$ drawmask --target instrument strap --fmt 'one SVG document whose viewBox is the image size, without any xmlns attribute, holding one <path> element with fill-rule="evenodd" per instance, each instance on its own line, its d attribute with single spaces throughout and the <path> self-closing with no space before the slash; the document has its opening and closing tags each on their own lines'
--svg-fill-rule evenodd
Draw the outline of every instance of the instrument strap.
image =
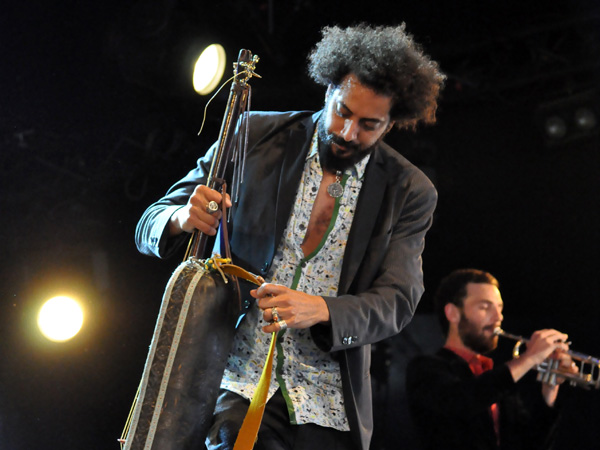
<svg viewBox="0 0 600 450">
<path fill-rule="evenodd" d="M 252 450 L 256 441 L 261 422 L 263 417 L 270 385 L 277 332 L 273 332 L 271 338 L 269 350 L 257 388 L 254 394 L 240 430 L 236 439 L 233 450 Z M 259 286 L 264 283 L 264 279 L 236 265 L 227 263 L 218 265 L 222 271 L 235 277 L 244 279 Z M 227 232 L 225 199 L 226 185 L 223 186 L 222 193 L 223 197 L 222 208 L 221 232 L 223 239 L 226 252 L 226 256 L 231 261 L 231 256 Z"/>
<path fill-rule="evenodd" d="M 228 233 L 228 226 L 226 218 L 227 214 L 226 202 L 227 184 L 224 180 L 218 180 L 222 182 L 221 189 L 222 201 L 221 206 L 222 210 L 222 214 L 220 222 L 220 226 L 221 248 L 225 250 L 225 256 L 231 261 L 231 253 L 229 240 Z M 236 285 L 237 299 L 237 305 L 238 309 L 240 311 L 242 302 L 240 289 L 239 282 L 236 274 L 231 274 L 234 275 L 233 281 Z"/>
<path fill-rule="evenodd" d="M 227 263 L 223 263 L 218 266 L 223 272 L 245 280 L 250 282 L 259 286 L 264 283 L 264 279 L 236 265 Z"/>
<path fill-rule="evenodd" d="M 266 405 L 271 379 L 274 354 L 277 333 L 273 331 L 269 350 L 257 388 L 254 394 L 235 443 L 233 450 L 250 450 L 254 447 Z M 264 281 L 261 276 L 257 276 L 234 264 L 222 264 L 218 267 L 224 272 L 246 280 L 260 286 Z"/>
<path fill-rule="evenodd" d="M 228 236 L 227 219 L 226 221 L 227 213 L 227 209 L 225 204 L 227 189 L 227 183 L 223 180 L 218 180 L 222 182 L 221 190 L 222 199 L 221 208 L 222 214 L 220 222 L 220 227 L 221 243 L 222 247 L 225 251 L 225 257 L 231 260 L 231 254 L 229 240 Z"/>
<path fill-rule="evenodd" d="M 271 337 L 271 341 L 267 358 L 256 390 L 254 394 L 233 448 L 233 450 L 252 450 L 255 444 L 267 401 L 272 371 L 273 359 L 277 333 L 273 332 Z"/>
</svg>

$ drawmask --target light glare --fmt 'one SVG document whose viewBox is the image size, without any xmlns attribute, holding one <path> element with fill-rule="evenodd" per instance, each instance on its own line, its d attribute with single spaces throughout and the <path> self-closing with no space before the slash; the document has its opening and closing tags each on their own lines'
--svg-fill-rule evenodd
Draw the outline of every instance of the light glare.
<svg viewBox="0 0 600 450">
<path fill-rule="evenodd" d="M 567 131 L 566 125 L 563 119 L 557 116 L 553 116 L 546 119 L 545 126 L 546 132 L 549 137 L 555 139 L 559 139 L 565 136 Z"/>
<path fill-rule="evenodd" d="M 207 95 L 216 88 L 223 75 L 225 67 L 225 61 L 226 57 L 224 48 L 218 44 L 212 44 L 204 50 L 196 62 L 194 69 L 193 80 L 193 84 L 195 91 L 201 95 Z"/>
<path fill-rule="evenodd" d="M 593 129 L 596 125 L 596 117 L 593 111 L 589 108 L 585 107 L 580 107 L 575 112 L 575 121 L 578 127 L 585 131 Z"/>
<path fill-rule="evenodd" d="M 38 317 L 38 325 L 42 333 L 47 339 L 58 342 L 65 341 L 75 336 L 81 329 L 83 322 L 83 311 L 79 304 L 71 298 L 63 296 L 58 296 L 47 301 L 40 310 Z"/>
</svg>

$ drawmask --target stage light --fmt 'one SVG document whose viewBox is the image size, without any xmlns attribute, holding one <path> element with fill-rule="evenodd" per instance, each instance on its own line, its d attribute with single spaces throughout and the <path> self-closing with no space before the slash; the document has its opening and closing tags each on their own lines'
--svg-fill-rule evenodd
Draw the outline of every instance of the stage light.
<svg viewBox="0 0 600 450">
<path fill-rule="evenodd" d="M 38 316 L 38 326 L 43 335 L 49 340 L 57 342 L 62 342 L 73 338 L 80 330 L 83 324 L 84 315 L 81 307 L 74 299 L 63 296 L 57 296 L 47 301 L 40 310 Z"/>
<path fill-rule="evenodd" d="M 546 145 L 553 147 L 560 146 L 596 137 L 600 131 L 598 125 L 598 109 L 599 91 L 592 89 L 572 94 L 566 97 L 554 99 L 537 106 L 535 113 L 535 119 L 541 131 Z"/>
<path fill-rule="evenodd" d="M 596 117 L 592 109 L 588 107 L 581 107 L 576 110 L 574 116 L 575 123 L 580 129 L 585 130 L 592 130 L 596 126 L 597 122 Z"/>
<path fill-rule="evenodd" d="M 146 31 L 147 22 L 137 23 L 142 19 L 135 14 L 131 17 L 132 23 L 115 29 L 110 51 L 114 53 L 124 77 L 128 81 L 150 89 L 162 97 L 184 98 L 199 95 L 208 95 L 217 87 L 223 76 L 226 64 L 225 45 L 205 26 L 201 27 L 180 14 L 174 12 L 164 17 L 156 17 L 154 22 L 148 19 L 149 24 L 155 24 L 156 28 L 152 26 Z"/>
<path fill-rule="evenodd" d="M 223 76 L 226 63 L 226 54 L 224 48 L 219 44 L 211 44 L 203 50 L 201 54 L 198 58 L 194 66 L 193 77 L 193 85 L 196 92 L 201 95 L 206 95 L 210 93 L 217 87 Z"/>
<path fill-rule="evenodd" d="M 567 127 L 565 121 L 561 117 L 557 116 L 552 116 L 547 118 L 545 122 L 545 131 L 549 138 L 554 139 L 560 139 L 565 136 L 567 131 Z"/>
</svg>

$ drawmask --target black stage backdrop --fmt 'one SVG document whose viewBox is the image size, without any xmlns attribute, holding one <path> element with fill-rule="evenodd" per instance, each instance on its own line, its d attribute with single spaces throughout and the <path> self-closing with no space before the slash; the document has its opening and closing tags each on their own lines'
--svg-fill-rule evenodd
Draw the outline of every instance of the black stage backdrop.
<svg viewBox="0 0 600 450">
<path fill-rule="evenodd" d="M 441 277 L 457 267 L 479 267 L 498 276 L 506 306 L 504 329 L 524 335 L 546 326 L 568 331 L 575 350 L 600 355 L 598 278 L 600 163 L 597 123 L 579 129 L 571 119 L 577 110 L 592 110 L 598 122 L 598 87 L 600 15 L 596 1 L 509 2 L 475 1 L 404 1 L 344 2 L 297 0 L 277 4 L 267 1 L 225 1 L 213 6 L 192 2 L 16 2 L 6 5 L 0 18 L 2 66 L 0 73 L 0 238 L 0 449 L 115 449 L 142 371 L 164 286 L 181 257 L 162 262 L 138 255 L 133 242 L 135 224 L 143 210 L 192 166 L 217 135 L 227 92 L 214 99 L 203 134 L 197 137 L 206 98 L 192 96 L 170 84 L 164 73 L 184 29 L 211 33 L 226 44 L 232 62 L 240 47 L 249 48 L 262 57 L 257 70 L 264 78 L 253 82 L 253 110 L 319 109 L 325 92 L 308 80 L 304 62 L 323 25 L 356 23 L 397 24 L 403 21 L 449 76 L 435 127 L 390 135 L 388 141 L 427 172 L 439 189 L 440 201 L 424 254 L 426 292 L 413 322 L 403 334 L 373 347 L 373 368 L 376 427 L 372 449 L 416 448 L 404 397 L 404 369 L 407 361 L 418 352 L 432 351 L 442 341 L 431 312 L 431 295 Z M 35 331 L 36 308 L 47 294 L 60 291 L 79 293 L 85 300 L 88 316 L 82 334 L 64 345 L 46 343 Z M 600 393 L 564 387 L 564 412 L 557 449 L 597 449 Z M 563 116 L 568 124 L 564 137 L 549 139 L 542 124 L 552 115 Z M 501 347 L 498 360 L 508 353 Z"/>
</svg>

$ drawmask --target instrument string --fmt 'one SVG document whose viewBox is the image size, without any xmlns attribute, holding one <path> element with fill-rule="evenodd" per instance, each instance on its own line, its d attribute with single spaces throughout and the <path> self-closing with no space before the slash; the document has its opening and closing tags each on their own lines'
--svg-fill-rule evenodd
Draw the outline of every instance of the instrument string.
<svg viewBox="0 0 600 450">
<path fill-rule="evenodd" d="M 139 384 L 131 407 L 122 432 L 121 437 L 118 441 L 120 445 L 121 449 L 123 449 L 126 442 L 126 438 L 129 432 L 131 426 L 132 420 L 141 389 L 143 381 L 142 379 Z"/>
<path fill-rule="evenodd" d="M 224 82 L 220 86 L 211 97 L 206 104 L 203 111 L 203 116 L 200 128 L 197 134 L 199 136 L 202 132 L 206 121 L 208 108 L 211 103 L 216 97 L 223 88 L 230 83 L 235 79 L 243 74 L 247 73 L 252 75 L 260 77 L 256 74 L 248 70 L 246 70 L 232 76 Z"/>
</svg>

